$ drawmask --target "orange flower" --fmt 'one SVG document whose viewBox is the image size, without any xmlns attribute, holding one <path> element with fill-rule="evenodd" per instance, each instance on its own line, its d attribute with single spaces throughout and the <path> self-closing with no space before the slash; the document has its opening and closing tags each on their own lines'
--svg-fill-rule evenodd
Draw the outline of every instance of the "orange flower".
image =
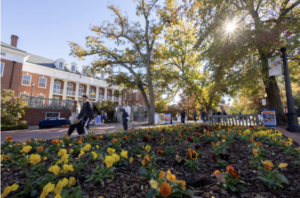
<svg viewBox="0 0 300 198">
<path fill-rule="evenodd" d="M 4 157 L 5 160 L 9 160 L 10 158 L 8 155 Z"/>
<path fill-rule="evenodd" d="M 161 171 L 159 175 L 159 180 L 163 178 L 164 178 L 165 174 L 164 171 Z"/>
<path fill-rule="evenodd" d="M 29 138 L 28 142 L 30 145 L 32 143 L 30 139 Z"/>
<path fill-rule="evenodd" d="M 195 151 L 191 149 L 190 149 L 186 156 L 186 160 L 192 160 L 190 159 L 195 160 L 196 160 L 198 155 L 199 154 Z"/>
<path fill-rule="evenodd" d="M 257 157 L 258 156 L 258 152 L 259 153 L 261 152 L 258 150 L 253 149 L 252 151 L 254 155 L 254 157 Z"/>
<path fill-rule="evenodd" d="M 254 140 L 252 136 L 250 139 L 251 144 L 252 143 L 254 143 Z"/>
<path fill-rule="evenodd" d="M 60 144 L 64 142 L 62 140 L 58 140 L 58 144 L 59 142 Z"/>
<path fill-rule="evenodd" d="M 214 142 L 211 142 L 211 144 L 214 148 L 215 146 Z"/>
<path fill-rule="evenodd" d="M 41 146 L 39 146 L 37 150 L 37 152 L 42 151 L 43 151 L 43 147 Z"/>
<path fill-rule="evenodd" d="M 229 175 L 238 180 L 240 178 L 240 174 L 236 171 L 234 169 L 231 165 L 227 167 L 226 168 L 227 173 L 228 171 L 228 175 Z"/>
<path fill-rule="evenodd" d="M 163 182 L 160 187 L 160 194 L 164 197 L 166 197 L 170 195 L 172 190 L 172 188 L 167 182 Z"/>
<path fill-rule="evenodd" d="M 226 136 L 224 134 L 223 137 L 222 135 L 223 139 L 226 139 Z"/>
<path fill-rule="evenodd" d="M 216 170 L 216 172 L 215 170 L 213 174 L 215 175 L 220 174 L 222 173 L 218 170 Z"/>
<path fill-rule="evenodd" d="M 164 151 L 159 149 L 157 149 L 157 154 L 158 156 L 162 156 Z"/>
<path fill-rule="evenodd" d="M 263 162 L 261 163 L 263 163 L 265 168 L 269 170 L 272 170 L 273 164 L 273 163 L 267 160 Z"/>
<path fill-rule="evenodd" d="M 13 138 L 12 136 L 8 136 L 4 138 L 6 139 L 5 140 L 9 142 L 14 139 Z"/>
<path fill-rule="evenodd" d="M 261 146 L 262 145 L 261 142 L 255 142 L 255 146 Z"/>
<path fill-rule="evenodd" d="M 52 144 L 57 144 L 58 142 L 58 140 L 57 139 L 53 139 L 52 142 Z"/>
<path fill-rule="evenodd" d="M 117 139 L 113 139 L 112 143 L 113 141 L 113 143 L 117 143 L 118 140 Z"/>
<path fill-rule="evenodd" d="M 82 141 L 80 140 L 76 143 L 81 144 L 82 144 Z"/>
<path fill-rule="evenodd" d="M 231 129 L 228 129 L 228 132 L 231 132 Z"/>
<path fill-rule="evenodd" d="M 182 139 L 182 135 L 179 135 L 178 138 L 180 141 Z"/>
</svg>

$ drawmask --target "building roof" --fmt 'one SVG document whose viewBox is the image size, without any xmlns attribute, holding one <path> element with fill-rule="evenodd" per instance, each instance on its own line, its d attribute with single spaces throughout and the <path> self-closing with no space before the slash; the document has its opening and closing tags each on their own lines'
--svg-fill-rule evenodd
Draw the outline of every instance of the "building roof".
<svg viewBox="0 0 300 198">
<path fill-rule="evenodd" d="M 32 54 L 30 54 L 30 55 L 26 62 L 36 64 L 38 65 L 47 67 L 55 69 L 56 68 L 54 64 L 55 60 L 53 60 L 39 56 Z M 68 72 L 69 72 L 71 71 L 65 66 L 63 71 Z M 81 73 L 76 70 L 76 74 L 80 75 Z M 84 77 L 85 76 L 89 76 L 86 74 L 82 74 Z M 101 79 L 98 77 L 93 77 L 96 79 Z M 74 72 L 70 72 L 72 73 L 74 74 Z M 58 70 L 60 70 L 59 68 Z"/>
<path fill-rule="evenodd" d="M 5 43 L 1 41 L 1 46 L 9 48 L 20 52 L 26 53 L 26 51 L 24 51 L 11 45 Z"/>
</svg>

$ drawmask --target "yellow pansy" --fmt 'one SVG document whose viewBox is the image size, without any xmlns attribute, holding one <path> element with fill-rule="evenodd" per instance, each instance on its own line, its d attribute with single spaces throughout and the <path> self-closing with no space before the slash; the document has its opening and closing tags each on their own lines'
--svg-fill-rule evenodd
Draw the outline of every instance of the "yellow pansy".
<svg viewBox="0 0 300 198">
<path fill-rule="evenodd" d="M 83 147 L 84 151 L 87 151 L 85 152 L 89 151 L 90 147 L 91 149 L 91 144 L 88 144 Z"/>
<path fill-rule="evenodd" d="M 71 187 L 75 185 L 76 183 L 76 179 L 74 177 L 70 177 L 69 179 L 69 183 L 67 187 Z"/>
<path fill-rule="evenodd" d="M 115 161 L 115 159 L 111 156 L 105 156 L 104 162 L 105 162 L 107 168 L 111 167 Z"/>
<path fill-rule="evenodd" d="M 69 152 L 69 154 L 72 154 L 74 152 L 73 149 L 70 149 Z"/>
<path fill-rule="evenodd" d="M 54 193 L 59 194 L 60 194 L 62 190 L 69 182 L 67 178 L 63 178 L 65 179 L 59 181 L 54 190 Z"/>
<path fill-rule="evenodd" d="M 93 160 L 95 160 L 97 157 L 98 156 L 96 152 L 91 152 L 93 156 Z"/>
<path fill-rule="evenodd" d="M 154 180 L 150 180 L 150 182 L 149 182 L 151 186 L 153 189 L 157 189 L 159 187 L 159 183 L 158 182 Z"/>
<path fill-rule="evenodd" d="M 99 147 L 100 146 L 96 145 L 96 148 L 99 149 Z"/>
<path fill-rule="evenodd" d="M 69 155 L 67 154 L 66 154 L 62 156 L 61 159 L 62 162 L 67 163 L 69 162 L 68 157 L 69 159 Z"/>
<path fill-rule="evenodd" d="M 47 159 L 47 157 L 43 157 L 43 161 L 46 161 Z"/>
<path fill-rule="evenodd" d="M 127 159 L 128 157 L 128 151 L 126 151 L 122 150 L 121 155 L 123 157 Z"/>
<path fill-rule="evenodd" d="M 58 156 L 62 157 L 63 156 L 66 154 L 67 154 L 67 150 L 65 149 L 60 149 L 59 153 L 58 151 Z"/>
<path fill-rule="evenodd" d="M 111 155 L 114 154 L 116 150 L 112 148 L 107 148 L 107 152 Z"/>
<path fill-rule="evenodd" d="M 59 173 L 60 169 L 60 167 L 56 165 L 52 166 L 48 169 L 49 171 L 54 173 L 56 175 Z"/>
<path fill-rule="evenodd" d="M 150 152 L 151 148 L 151 146 L 147 145 L 145 149 L 148 153 Z"/>
<path fill-rule="evenodd" d="M 69 164 L 64 164 L 62 169 L 61 172 L 63 174 L 65 174 L 69 171 L 73 172 L 74 168 L 73 170 L 73 165 L 72 164 L 68 165 Z"/>
<path fill-rule="evenodd" d="M 41 161 L 41 156 L 37 154 L 31 154 L 29 158 L 29 161 L 30 163 L 35 165 Z"/>
<path fill-rule="evenodd" d="M 133 162 L 133 158 L 131 157 L 130 156 L 129 162 L 132 163 Z"/>
<path fill-rule="evenodd" d="M 118 162 L 120 160 L 120 156 L 116 154 L 113 154 L 112 156 L 115 160 L 115 162 Z"/>
<path fill-rule="evenodd" d="M 33 148 L 30 146 L 27 146 L 23 147 L 22 151 L 27 153 Z"/>
<path fill-rule="evenodd" d="M 55 185 L 50 182 L 45 186 L 44 186 L 42 194 L 41 193 L 40 198 L 45 198 L 48 194 L 54 190 Z"/>
</svg>

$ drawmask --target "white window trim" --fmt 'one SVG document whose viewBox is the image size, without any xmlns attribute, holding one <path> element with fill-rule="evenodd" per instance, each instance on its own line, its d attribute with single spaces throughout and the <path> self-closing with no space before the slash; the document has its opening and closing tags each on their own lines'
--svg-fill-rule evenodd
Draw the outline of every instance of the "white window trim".
<svg viewBox="0 0 300 198">
<path fill-rule="evenodd" d="M 38 88 L 42 88 L 46 89 L 47 83 L 47 78 L 43 77 L 39 77 Z M 40 78 L 42 78 L 46 79 L 45 86 L 46 87 L 41 87 L 39 86 L 40 82 Z"/>
<path fill-rule="evenodd" d="M 47 115 L 49 113 L 58 113 L 58 118 L 60 118 L 60 112 L 46 112 L 45 115 L 45 120 L 47 120 L 46 114 Z"/>
<path fill-rule="evenodd" d="M 20 98 L 22 94 L 24 94 L 28 95 L 28 98 L 30 96 L 29 93 L 20 93 Z"/>
<path fill-rule="evenodd" d="M 139 93 L 136 93 L 136 100 L 139 100 Z"/>
<path fill-rule="evenodd" d="M 23 74 L 22 77 L 22 84 L 20 85 L 27 86 L 31 86 L 32 75 L 27 74 Z M 30 81 L 29 85 L 23 84 L 24 75 L 26 75 L 30 76 Z"/>
<path fill-rule="evenodd" d="M 72 86 L 72 90 L 73 92 L 73 84 L 72 84 L 67 84 L 67 89 L 69 85 L 71 85 Z"/>
<path fill-rule="evenodd" d="M 126 99 L 126 92 L 123 96 L 123 99 Z M 124 98 L 124 96 L 125 96 L 125 97 Z"/>
<path fill-rule="evenodd" d="M 3 69 L 1 75 L 2 78 L 3 76 L 5 65 L 5 63 L 1 62 L 2 65 L 3 63 Z M 1 69 L 1 68 L 0 67 L 0 69 Z"/>
<path fill-rule="evenodd" d="M 130 92 L 128 95 L 128 100 L 131 100 L 132 98 L 132 94 Z"/>
<path fill-rule="evenodd" d="M 78 92 L 81 93 L 80 90 L 81 87 L 82 87 L 82 93 L 84 93 L 84 87 L 85 86 L 79 86 Z"/>
</svg>

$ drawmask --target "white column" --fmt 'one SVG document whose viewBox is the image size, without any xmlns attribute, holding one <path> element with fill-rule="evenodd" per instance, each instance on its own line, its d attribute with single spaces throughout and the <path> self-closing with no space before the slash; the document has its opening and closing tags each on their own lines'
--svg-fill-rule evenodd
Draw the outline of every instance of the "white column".
<svg viewBox="0 0 300 198">
<path fill-rule="evenodd" d="M 120 106 L 122 102 L 121 101 L 123 96 L 121 95 L 120 94 L 121 91 L 119 91 L 119 104 Z"/>
<path fill-rule="evenodd" d="M 107 87 L 105 87 L 104 96 L 104 100 L 107 100 Z"/>
<path fill-rule="evenodd" d="M 77 81 L 75 91 L 75 100 L 78 101 L 79 93 L 79 84 Z"/>
<path fill-rule="evenodd" d="M 54 83 L 55 78 L 53 77 L 49 77 L 51 78 L 50 82 L 50 86 L 49 97 L 48 98 L 52 99 L 53 97 Z"/>
<path fill-rule="evenodd" d="M 114 103 L 114 89 L 112 89 L 112 100 Z"/>
<path fill-rule="evenodd" d="M 100 101 L 99 100 L 99 88 L 100 87 L 96 86 L 96 102 Z"/>
<path fill-rule="evenodd" d="M 90 94 L 90 85 L 88 83 L 87 86 L 86 94 L 89 98 Z"/>
<path fill-rule="evenodd" d="M 67 92 L 67 87 L 68 81 L 66 80 L 64 80 L 63 94 L 63 100 L 66 100 Z"/>
</svg>

